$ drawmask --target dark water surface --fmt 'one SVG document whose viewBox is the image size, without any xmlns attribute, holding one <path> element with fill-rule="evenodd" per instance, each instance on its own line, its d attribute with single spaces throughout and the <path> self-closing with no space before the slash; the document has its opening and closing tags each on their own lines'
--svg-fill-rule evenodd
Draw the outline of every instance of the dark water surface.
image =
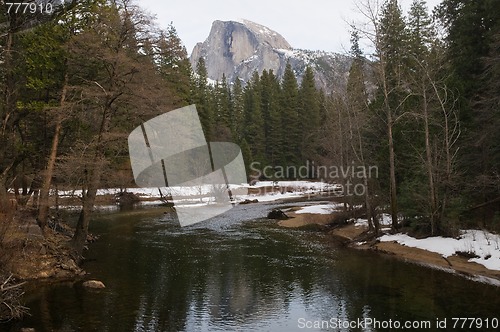
<svg viewBox="0 0 500 332">
<path fill-rule="evenodd" d="M 262 219 L 274 205 L 261 203 L 236 207 L 227 214 L 209 222 L 183 228 L 160 209 L 99 215 L 91 224 L 92 232 L 102 235 L 85 255 L 89 260 L 84 267 L 94 278 L 103 281 L 108 288 L 97 291 L 83 289 L 80 283 L 62 283 L 54 285 L 39 285 L 26 296 L 32 314 L 18 326 L 33 327 L 38 331 L 299 331 L 322 330 L 363 331 L 390 330 L 389 322 L 430 322 L 432 330 L 437 330 L 436 319 L 446 322 L 447 330 L 453 330 L 454 318 L 481 318 L 482 328 L 465 328 L 461 331 L 496 330 L 485 326 L 500 318 L 500 287 L 474 282 L 451 274 L 406 263 L 372 253 L 340 248 L 322 233 L 277 228 L 274 222 Z M 364 319 L 378 320 L 378 327 L 353 324 Z M 338 319 L 344 324 L 352 324 L 350 328 L 334 329 Z M 300 328 L 321 324 L 323 328 Z"/>
</svg>

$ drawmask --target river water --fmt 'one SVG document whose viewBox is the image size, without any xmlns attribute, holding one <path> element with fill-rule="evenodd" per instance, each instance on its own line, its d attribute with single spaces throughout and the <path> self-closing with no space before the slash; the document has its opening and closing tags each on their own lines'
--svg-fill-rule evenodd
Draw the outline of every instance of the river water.
<svg viewBox="0 0 500 332">
<path fill-rule="evenodd" d="M 159 209 L 101 214 L 91 224 L 92 231 L 102 236 L 85 254 L 88 260 L 84 267 L 91 277 L 103 281 L 108 288 L 101 290 L 86 290 L 78 283 L 43 284 L 28 292 L 26 299 L 32 314 L 17 326 L 33 327 L 38 331 L 309 331 L 315 330 L 346 331 L 385 331 L 399 324 L 431 325 L 431 331 L 445 326 L 449 330 L 463 323 L 453 318 L 477 318 L 474 324 L 482 324 L 481 329 L 467 327 L 463 331 L 493 330 L 500 317 L 500 287 L 472 281 L 452 274 L 407 263 L 373 253 L 341 248 L 324 233 L 284 229 L 264 217 L 278 203 L 239 205 L 225 215 L 182 229 L 172 216 Z M 334 329 L 339 325 L 345 328 Z"/>
</svg>

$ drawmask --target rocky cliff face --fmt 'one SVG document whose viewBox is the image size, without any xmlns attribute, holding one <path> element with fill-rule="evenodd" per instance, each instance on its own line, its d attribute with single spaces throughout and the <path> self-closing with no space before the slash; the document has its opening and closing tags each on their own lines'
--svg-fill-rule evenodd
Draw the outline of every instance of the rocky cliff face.
<svg viewBox="0 0 500 332">
<path fill-rule="evenodd" d="M 273 70 L 278 77 L 282 77 L 287 62 L 289 61 L 300 81 L 307 65 L 311 66 L 315 72 L 317 86 L 328 92 L 344 88 L 351 62 L 349 57 L 335 53 L 294 49 L 290 45 L 280 34 L 266 27 L 250 21 L 244 20 L 240 22 L 232 21 L 214 21 L 209 36 L 203 43 L 199 43 L 194 47 L 190 59 L 191 63 L 194 69 L 200 57 L 204 58 L 208 73 L 208 77 L 213 80 L 220 80 L 224 73 L 230 83 L 239 78 L 245 82 L 249 80 L 254 71 L 261 73 L 264 69 Z"/>
</svg>

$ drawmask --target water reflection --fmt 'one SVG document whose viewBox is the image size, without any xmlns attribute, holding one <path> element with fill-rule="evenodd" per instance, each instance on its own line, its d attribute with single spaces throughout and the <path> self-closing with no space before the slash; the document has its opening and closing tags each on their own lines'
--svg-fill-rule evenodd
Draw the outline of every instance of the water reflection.
<svg viewBox="0 0 500 332">
<path fill-rule="evenodd" d="M 22 322 L 22 326 L 34 327 L 41 331 L 221 331 L 232 330 L 287 331 L 298 330 L 298 319 L 315 320 L 375 318 L 379 320 L 433 320 L 446 317 L 495 317 L 500 304 L 498 288 L 471 282 L 449 274 L 395 261 L 365 252 L 357 252 L 336 247 L 327 236 L 315 233 L 280 229 L 267 220 L 241 221 L 263 217 L 271 206 L 256 205 L 250 210 L 246 207 L 234 209 L 231 214 L 212 222 L 181 229 L 168 214 L 163 216 L 162 211 L 153 211 L 148 214 L 118 213 L 101 218 L 92 225 L 102 236 L 87 255 L 91 260 L 84 266 L 94 278 L 102 280 L 108 287 L 103 291 L 85 291 L 80 285 L 70 283 L 39 287 L 29 298 L 33 316 Z"/>
</svg>

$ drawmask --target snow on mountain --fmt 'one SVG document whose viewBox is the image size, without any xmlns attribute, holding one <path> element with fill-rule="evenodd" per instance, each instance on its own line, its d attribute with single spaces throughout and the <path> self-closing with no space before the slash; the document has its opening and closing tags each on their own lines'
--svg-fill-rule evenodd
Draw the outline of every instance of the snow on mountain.
<svg viewBox="0 0 500 332">
<path fill-rule="evenodd" d="M 209 78 L 213 80 L 220 80 L 224 73 L 230 83 L 239 77 L 244 83 L 250 79 L 254 71 L 273 70 L 274 74 L 281 78 L 284 72 L 286 64 L 290 63 L 300 82 L 305 69 L 309 65 L 314 69 L 317 86 L 328 92 L 345 88 L 349 69 L 352 61 L 350 57 L 340 54 L 330 52 L 295 49 L 278 33 L 262 25 L 246 20 L 238 21 L 214 21 L 209 35 L 203 43 L 198 43 L 193 49 L 190 59 L 194 69 L 201 56 L 205 61 Z"/>
</svg>

